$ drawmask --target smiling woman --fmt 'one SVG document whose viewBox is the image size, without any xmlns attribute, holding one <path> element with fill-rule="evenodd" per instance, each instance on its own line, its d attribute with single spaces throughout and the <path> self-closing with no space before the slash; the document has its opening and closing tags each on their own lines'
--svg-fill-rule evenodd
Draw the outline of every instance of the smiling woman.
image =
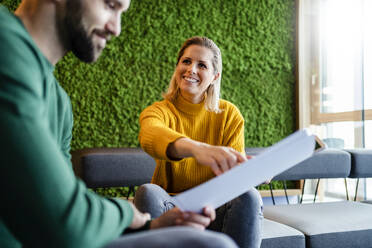
<svg viewBox="0 0 372 248">
<path fill-rule="evenodd" d="M 168 90 L 164 96 L 164 98 L 170 101 L 174 101 L 178 96 L 181 93 L 183 97 L 190 97 L 189 101 L 193 103 L 199 103 L 203 100 L 205 94 L 205 108 L 210 111 L 218 113 L 220 111 L 219 106 L 220 85 L 222 73 L 222 62 L 220 50 L 213 41 L 204 37 L 194 37 L 186 41 L 179 52 L 176 69 L 173 74 Z M 197 87 L 189 88 L 187 83 L 193 85 Z M 186 81 L 186 85 L 182 84 L 183 80 Z M 187 88 L 192 91 L 188 93 Z"/>
<path fill-rule="evenodd" d="M 204 98 L 204 94 L 208 87 L 219 77 L 219 73 L 214 73 L 211 61 L 213 57 L 213 53 L 207 48 L 196 45 L 192 45 L 186 49 L 184 54 L 181 58 L 177 66 L 175 73 L 181 95 L 191 103 L 200 103 Z"/>
<path fill-rule="evenodd" d="M 145 184 L 136 191 L 135 204 L 141 211 L 149 212 L 154 218 L 174 207 L 171 196 L 196 186 L 231 169 L 246 160 L 244 149 L 244 120 L 240 112 L 235 105 L 219 98 L 222 69 L 222 62 L 220 50 L 212 40 L 204 37 L 193 37 L 185 41 L 179 52 L 177 62 L 168 90 L 164 96 L 165 100 L 155 103 L 144 110 L 140 116 L 140 131 L 139 138 L 142 148 L 156 160 L 157 165 L 152 180 L 152 184 Z M 242 247 L 260 247 L 261 240 L 262 202 L 256 188 L 251 190 L 223 206 L 217 209 L 217 220 L 210 225 L 210 229 L 227 233 Z"/>
</svg>

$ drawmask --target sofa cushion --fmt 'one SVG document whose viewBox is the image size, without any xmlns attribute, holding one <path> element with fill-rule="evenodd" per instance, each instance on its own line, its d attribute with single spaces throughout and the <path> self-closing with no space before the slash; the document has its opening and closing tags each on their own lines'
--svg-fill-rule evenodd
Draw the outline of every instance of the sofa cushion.
<svg viewBox="0 0 372 248">
<path fill-rule="evenodd" d="M 311 157 L 307 159 L 295 166 L 280 174 L 273 178 L 273 180 L 295 180 L 306 179 L 329 178 L 344 178 L 348 176 L 350 172 L 351 162 L 350 158 L 350 154 L 346 152 L 341 150 L 331 149 L 327 149 L 320 152 L 316 153 Z"/>
<path fill-rule="evenodd" d="M 305 248 L 305 239 L 304 235 L 300 232 L 290 227 L 280 223 L 266 219 L 264 219 L 263 224 L 263 230 L 261 248 Z"/>
<path fill-rule="evenodd" d="M 155 168 L 155 161 L 140 148 L 92 148 L 77 151 L 72 154 L 75 173 L 84 180 L 88 187 L 92 188 L 105 187 L 137 186 L 150 182 Z"/>
<path fill-rule="evenodd" d="M 309 248 L 338 248 L 342 243 L 342 247 L 370 247 L 372 243 L 372 205 L 358 202 L 334 202 L 306 204 L 286 205 L 266 206 L 264 212 L 265 218 L 290 226 L 304 233 L 306 238 L 306 246 Z"/>
<path fill-rule="evenodd" d="M 351 171 L 349 177 L 354 178 L 363 178 L 372 177 L 372 150 L 366 149 L 348 149 L 344 151 L 350 152 L 351 156 Z"/>
</svg>

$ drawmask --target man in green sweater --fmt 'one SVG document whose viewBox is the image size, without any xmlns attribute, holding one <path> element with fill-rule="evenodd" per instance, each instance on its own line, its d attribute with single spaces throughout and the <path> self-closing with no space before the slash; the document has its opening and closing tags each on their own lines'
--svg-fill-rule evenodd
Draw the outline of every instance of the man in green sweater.
<svg viewBox="0 0 372 248">
<path fill-rule="evenodd" d="M 54 66 L 68 51 L 72 51 L 78 58 L 86 62 L 95 62 L 109 39 L 120 34 L 120 15 L 129 8 L 130 0 L 24 0 L 13 15 L 4 7 L 0 6 L 0 187 L 2 200 L 0 206 L 0 247 L 64 247 L 69 248 L 104 247 L 235 247 L 234 243 L 224 235 L 196 229 L 204 229 L 216 217 L 213 209 L 206 208 L 203 214 L 185 213 L 176 208 L 151 221 L 149 214 L 139 212 L 131 203 L 118 199 L 105 199 L 88 190 L 84 184 L 74 176 L 70 160 L 70 145 L 73 122 L 70 100 L 53 75 Z M 174 225 L 190 227 L 168 227 Z M 158 228 L 158 230 L 144 231 Z"/>
</svg>

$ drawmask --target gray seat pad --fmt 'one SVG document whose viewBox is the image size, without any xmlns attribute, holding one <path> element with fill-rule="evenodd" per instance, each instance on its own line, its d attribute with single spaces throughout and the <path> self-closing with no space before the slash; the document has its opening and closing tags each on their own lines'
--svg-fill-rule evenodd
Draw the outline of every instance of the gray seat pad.
<svg viewBox="0 0 372 248">
<path fill-rule="evenodd" d="M 305 248 L 305 237 L 302 233 L 295 229 L 280 223 L 266 219 L 264 219 L 263 224 L 263 230 L 261 248 Z"/>
<path fill-rule="evenodd" d="M 307 247 L 319 248 L 324 247 L 340 247 L 340 242 L 345 247 L 370 247 L 372 244 L 372 205 L 356 202 L 335 202 L 308 204 L 282 205 L 272 206 L 266 206 L 264 212 L 265 218 L 287 225 L 296 229 L 305 234 Z"/>
</svg>

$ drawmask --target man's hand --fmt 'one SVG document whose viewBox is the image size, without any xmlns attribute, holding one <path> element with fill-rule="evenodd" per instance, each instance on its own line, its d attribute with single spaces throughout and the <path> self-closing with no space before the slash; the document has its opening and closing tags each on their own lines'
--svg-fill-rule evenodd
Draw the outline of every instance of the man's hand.
<svg viewBox="0 0 372 248">
<path fill-rule="evenodd" d="M 129 227 L 132 229 L 136 229 L 141 227 L 144 226 L 147 221 L 151 219 L 151 217 L 149 213 L 141 213 L 130 201 L 129 203 L 132 208 L 134 213 L 133 215 L 133 219 L 131 224 Z"/>
<path fill-rule="evenodd" d="M 151 222 L 150 228 L 153 229 L 166 227 L 173 226 L 189 226 L 197 229 L 204 230 L 211 222 L 215 220 L 216 216 L 215 210 L 209 207 L 203 208 L 203 214 L 198 214 L 190 212 L 183 212 L 178 208 L 174 208 L 170 210 Z"/>
</svg>

